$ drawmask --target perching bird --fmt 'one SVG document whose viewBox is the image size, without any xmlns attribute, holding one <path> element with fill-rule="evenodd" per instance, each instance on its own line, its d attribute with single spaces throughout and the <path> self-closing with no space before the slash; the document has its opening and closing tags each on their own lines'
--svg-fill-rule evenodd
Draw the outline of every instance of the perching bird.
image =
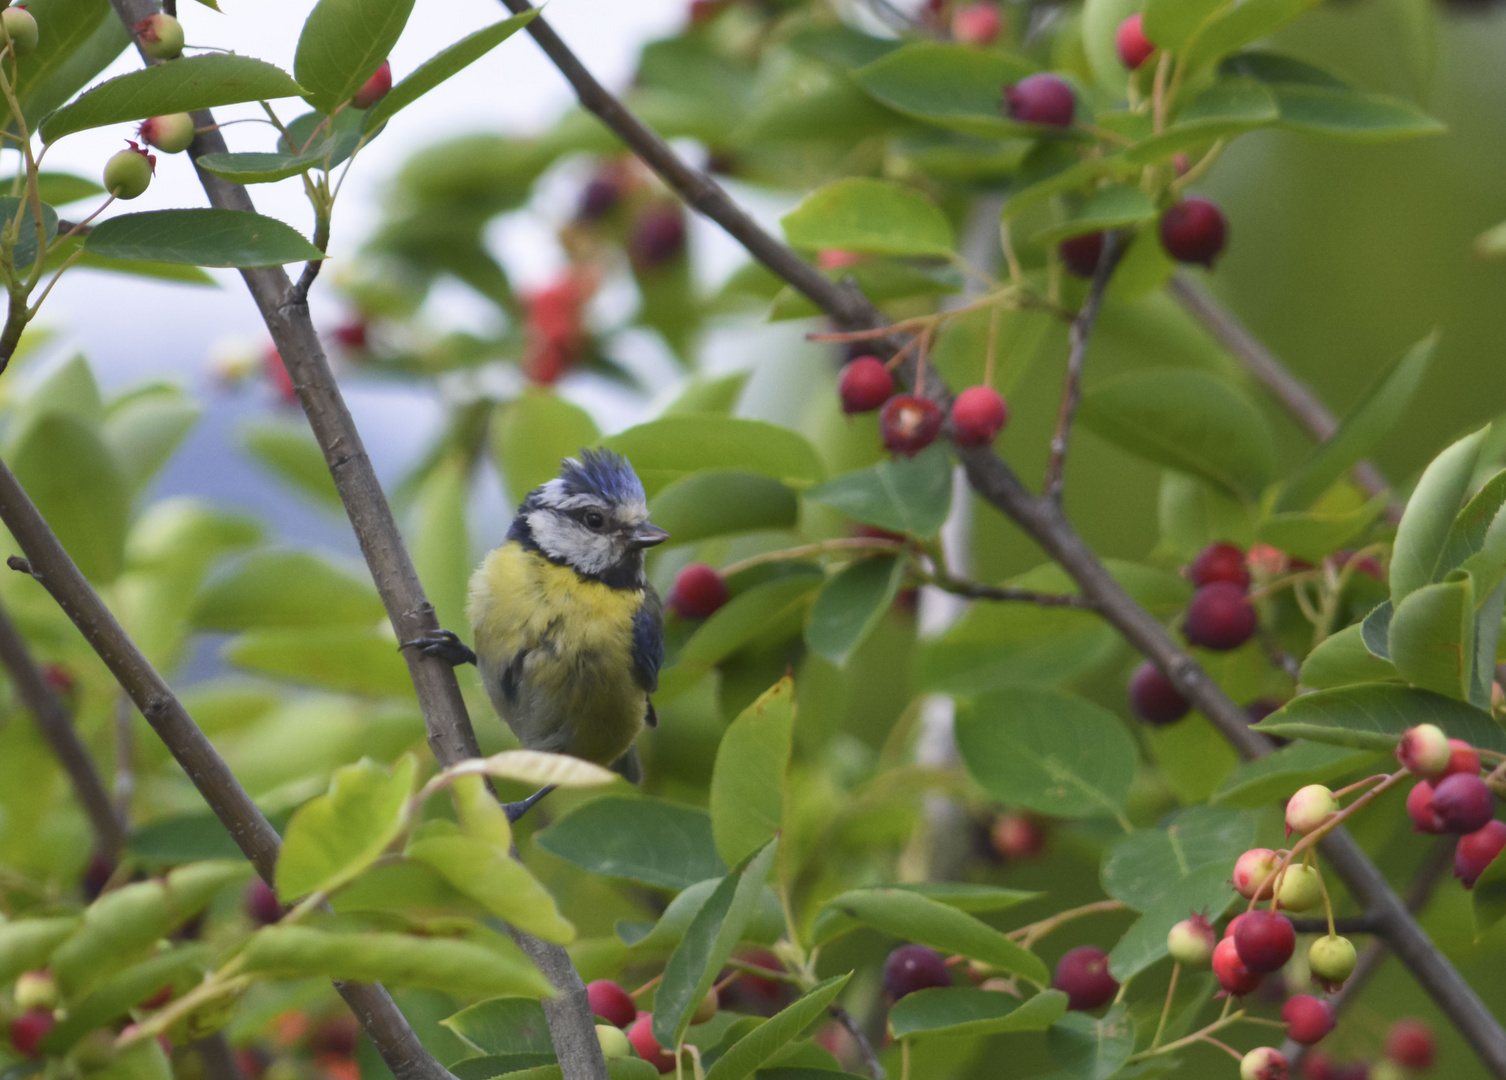
<svg viewBox="0 0 1506 1080">
<path fill-rule="evenodd" d="M 470 581 L 468 607 L 475 643 L 474 653 L 447 629 L 406 644 L 455 664 L 475 662 L 495 708 L 525 748 L 567 754 L 615 768 L 635 784 L 642 778 L 634 740 L 644 726 L 658 724 L 651 700 L 665 651 L 661 600 L 645 576 L 643 551 L 666 540 L 670 534 L 650 522 L 642 483 L 626 459 L 600 448 L 563 461 L 559 476 L 530 492 L 518 508 L 504 543 L 486 557 Z M 513 821 L 552 789 L 547 787 L 524 801 L 507 806 Z"/>
</svg>

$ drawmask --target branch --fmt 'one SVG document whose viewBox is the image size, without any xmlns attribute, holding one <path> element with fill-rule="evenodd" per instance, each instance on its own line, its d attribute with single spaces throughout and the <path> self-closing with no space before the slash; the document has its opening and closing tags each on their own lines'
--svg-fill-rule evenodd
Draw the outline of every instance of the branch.
<svg viewBox="0 0 1506 1080">
<path fill-rule="evenodd" d="M 1295 377 L 1276 356 L 1269 352 L 1237 318 L 1197 283 L 1179 273 L 1172 276 L 1167 287 L 1169 292 L 1199 323 L 1214 338 L 1269 390 L 1317 442 L 1327 441 L 1338 428 L 1338 421 L 1307 385 Z M 1354 467 L 1352 475 L 1357 486 L 1370 497 L 1392 490 L 1389 481 L 1370 461 L 1362 461 Z M 1385 513 L 1391 524 L 1399 524 L 1403 507 L 1393 499 L 1388 502 Z"/>
<path fill-rule="evenodd" d="M 1246 760 L 1260 757 L 1272 749 L 1269 740 L 1249 729 L 1246 715 L 1173 640 L 1159 621 L 1139 606 L 1115 580 L 1071 526 L 1054 500 L 1034 497 L 991 448 L 957 448 L 973 490 L 1013 520 L 1074 579 L 1084 600 L 1092 603 L 1129 643 L 1159 666 Z M 881 313 L 849 281 L 837 286 L 751 220 L 713 180 L 682 162 L 666 143 L 601 86 L 542 18 L 535 18 L 526 29 L 573 86 L 582 105 L 593 113 L 687 203 L 724 228 L 771 271 L 792 285 L 839 323 L 859 330 L 884 326 Z M 1340 829 L 1323 840 L 1322 852 L 1353 894 L 1380 924 L 1393 948 L 1497 1077 L 1506 1080 L 1506 1032 L 1473 990 L 1427 938 L 1380 873 L 1350 837 Z M 919 390 L 945 408 L 953 397 L 931 365 Z M 532 9 L 527 0 L 501 0 L 515 14 Z M 901 373 L 913 381 L 916 365 L 909 359 L 900 366 Z M 888 342 L 891 353 L 903 343 Z"/>
<path fill-rule="evenodd" d="M 24 703 L 33 715 L 42 735 L 67 773 L 95 834 L 98 850 L 113 857 L 126 845 L 127 827 L 122 817 L 117 814 L 92 758 L 78 736 L 68 707 L 48 683 L 25 642 L 7 613 L 0 607 L 0 658 Z"/>
</svg>

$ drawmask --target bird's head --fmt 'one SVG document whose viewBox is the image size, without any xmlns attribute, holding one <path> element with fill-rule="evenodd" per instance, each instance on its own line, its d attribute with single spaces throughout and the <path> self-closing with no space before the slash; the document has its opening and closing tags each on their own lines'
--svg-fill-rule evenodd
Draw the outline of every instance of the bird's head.
<svg viewBox="0 0 1506 1080">
<path fill-rule="evenodd" d="M 519 507 L 509 536 L 537 547 L 549 559 L 567 564 L 584 575 L 623 585 L 641 585 L 643 578 L 643 550 L 665 541 L 670 534 L 650 522 L 645 493 L 639 479 L 627 459 L 604 449 L 586 450 L 562 463 L 560 475 L 531 492 Z"/>
</svg>

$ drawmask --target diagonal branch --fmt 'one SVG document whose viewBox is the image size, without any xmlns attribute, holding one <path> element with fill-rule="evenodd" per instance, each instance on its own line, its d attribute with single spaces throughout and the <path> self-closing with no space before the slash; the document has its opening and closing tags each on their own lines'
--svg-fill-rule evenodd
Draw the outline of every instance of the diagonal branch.
<svg viewBox="0 0 1506 1080">
<path fill-rule="evenodd" d="M 1004 461 L 989 448 L 957 448 L 973 490 L 1013 520 L 1075 580 L 1084 599 L 1093 604 L 1130 644 L 1158 665 L 1246 760 L 1269 753 L 1270 741 L 1249 729 L 1247 717 L 1151 614 L 1139 606 L 1115 580 L 1071 526 L 1054 500 L 1033 496 Z M 737 207 L 714 181 L 686 164 L 655 134 L 594 79 L 543 18 L 535 18 L 527 30 L 573 86 L 580 101 L 690 205 L 721 225 L 766 267 L 805 294 L 837 322 L 857 330 L 883 326 L 881 314 L 855 287 L 834 285 Z M 1376 867 L 1346 832 L 1338 829 L 1323 841 L 1324 856 L 1383 929 L 1385 936 L 1419 982 L 1449 1016 L 1495 1076 L 1506 1080 L 1506 1032 L 1473 990 L 1422 931 Z M 951 404 L 951 393 L 931 366 L 925 371 L 923 393 L 944 406 Z M 502 0 L 515 13 L 531 9 L 526 0 Z M 900 365 L 902 374 L 913 381 L 916 373 L 913 359 Z M 884 346 L 892 354 L 900 344 L 891 341 Z"/>
<path fill-rule="evenodd" d="M 113 805 L 93 760 L 77 733 L 68 707 L 49 684 L 8 613 L 0 607 L 0 658 L 23 701 L 32 713 L 43 736 L 67 773 L 95 834 L 98 850 L 113 857 L 126 845 L 127 826 Z"/>
</svg>

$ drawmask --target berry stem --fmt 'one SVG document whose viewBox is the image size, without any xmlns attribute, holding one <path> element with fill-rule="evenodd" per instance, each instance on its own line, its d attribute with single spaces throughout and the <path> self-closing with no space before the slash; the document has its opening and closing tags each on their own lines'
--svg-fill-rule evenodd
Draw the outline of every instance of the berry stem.
<svg viewBox="0 0 1506 1080">
<path fill-rule="evenodd" d="M 1152 1050 L 1159 1046 L 1168 1020 L 1176 989 L 1181 966 L 1180 963 L 1174 963 L 1165 999 L 1158 1023 L 1150 1048 Z"/>
<path fill-rule="evenodd" d="M 1216 1040 L 1211 1038 L 1212 1034 L 1234 1024 L 1247 1017 L 1243 1009 L 1236 1012 L 1229 1012 L 1233 1002 L 1232 996 L 1225 999 L 1225 1007 L 1220 1017 L 1198 1031 L 1177 1040 L 1161 1045 L 1155 1044 L 1143 1051 L 1133 1054 L 1126 1060 L 1126 1065 L 1169 1053 L 1201 1041 L 1206 1041 L 1227 1050 L 1237 1058 L 1243 1057 Z"/>
<path fill-rule="evenodd" d="M 1105 900 L 1087 904 L 1061 912 L 1047 918 L 1010 931 L 1007 936 L 1017 939 L 1021 946 L 1028 949 L 1036 942 L 1060 926 L 1081 917 L 1098 913 L 1124 910 L 1126 905 L 1117 900 Z"/>
<path fill-rule="evenodd" d="M 729 564 L 720 570 L 724 579 L 752 567 L 773 562 L 788 561 L 840 551 L 849 552 L 865 552 L 879 554 L 897 554 L 909 546 L 907 541 L 859 537 L 831 539 L 781 550 L 761 553 Z"/>
<path fill-rule="evenodd" d="M 661 974 L 651 979 L 644 984 L 629 993 L 629 997 L 636 999 L 640 997 L 657 986 L 662 982 L 663 975 Z"/>
<path fill-rule="evenodd" d="M 998 331 L 1001 308 L 996 306 L 991 310 L 988 336 L 985 357 L 985 367 L 982 381 L 984 386 L 993 387 L 996 364 Z"/>
<path fill-rule="evenodd" d="M 1224 1051 L 1230 1055 L 1237 1061 L 1242 1061 L 1243 1055 L 1225 1043 L 1210 1036 L 1203 1036 L 1198 1040 L 1216 1047 Z"/>
</svg>

